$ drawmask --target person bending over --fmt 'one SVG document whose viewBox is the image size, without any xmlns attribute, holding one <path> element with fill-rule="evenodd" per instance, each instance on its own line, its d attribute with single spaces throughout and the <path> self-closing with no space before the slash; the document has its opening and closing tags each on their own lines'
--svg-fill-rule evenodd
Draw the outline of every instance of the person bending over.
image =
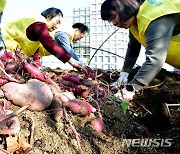
<svg viewBox="0 0 180 154">
<path fill-rule="evenodd" d="M 37 51 L 39 51 L 39 55 L 40 57 L 44 56 L 53 55 L 63 62 L 65 63 L 67 62 L 75 68 L 79 70 L 81 70 L 82 67 L 79 62 L 73 59 L 70 54 L 69 54 L 62 48 L 57 44 L 55 40 L 51 37 L 49 33 L 55 30 L 60 23 L 61 25 L 62 17 L 63 19 L 63 14 L 61 10 L 57 8 L 52 7 L 45 10 L 41 13 L 40 17 L 29 17 L 21 18 L 6 24 L 4 28 L 2 28 L 2 36 L 6 46 L 8 50 L 14 51 L 17 47 L 21 49 L 24 55 L 30 56 L 34 55 Z M 42 45 L 45 49 L 46 50 L 39 50 L 39 49 Z"/>
<path fill-rule="evenodd" d="M 57 31 L 55 34 L 55 39 L 59 46 L 60 46 L 69 54 L 76 60 L 80 62 L 80 63 L 84 63 L 84 62 L 80 60 L 80 59 L 76 54 L 73 48 L 73 43 L 80 40 L 85 36 L 88 31 L 88 27 L 85 25 L 81 23 L 76 23 L 72 25 L 72 29 L 69 32 L 65 31 Z"/>
<path fill-rule="evenodd" d="M 120 74 L 119 83 L 123 84 L 127 82 L 128 75 L 131 70 L 134 66 L 139 55 L 141 46 L 142 44 L 145 48 L 146 59 L 137 73 L 131 81 L 128 81 L 129 86 L 125 86 L 122 91 L 123 97 L 119 90 L 116 96 L 118 96 L 122 99 L 132 99 L 134 94 L 133 89 L 140 90 L 144 86 L 149 85 L 150 83 L 160 71 L 162 67 L 165 62 L 179 69 L 180 67 L 180 1 L 176 0 L 118 0 L 105 0 L 101 6 L 101 18 L 110 22 L 115 26 L 122 28 L 129 29 L 129 41 L 124 63 L 122 70 Z M 129 85 L 134 85 L 133 87 Z"/>
</svg>

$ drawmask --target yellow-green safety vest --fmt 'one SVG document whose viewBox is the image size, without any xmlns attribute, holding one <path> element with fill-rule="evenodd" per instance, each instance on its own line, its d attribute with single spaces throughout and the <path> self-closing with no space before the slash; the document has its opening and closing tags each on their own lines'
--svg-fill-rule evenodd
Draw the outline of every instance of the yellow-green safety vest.
<svg viewBox="0 0 180 154">
<path fill-rule="evenodd" d="M 26 30 L 28 26 L 30 26 L 32 23 L 43 20 L 45 19 L 38 20 L 37 18 L 22 18 L 15 21 L 9 23 L 4 26 L 6 27 L 3 27 L 1 33 L 2 31 L 2 36 L 5 43 L 6 47 L 12 51 L 16 51 L 15 50 L 17 47 L 21 49 L 24 55 L 30 56 L 34 55 L 35 51 L 42 45 L 40 42 L 41 41 L 31 41 L 27 38 L 26 34 Z M 40 50 L 39 54 L 42 58 L 42 56 L 46 56 L 51 55 L 50 53 L 45 50 Z M 47 22 L 42 21 L 45 23 Z"/>
<path fill-rule="evenodd" d="M 145 0 L 143 4 L 140 7 L 139 11 L 137 15 L 137 25 L 132 25 L 130 28 L 130 30 L 134 37 L 145 47 L 146 47 L 146 43 L 145 34 L 146 30 L 151 22 L 156 19 L 162 16 L 170 14 L 180 13 L 180 0 Z M 171 65 L 177 68 L 180 68 L 180 34 L 176 35 L 171 38 L 168 50 L 168 53 L 166 58 L 166 62 Z"/>
<path fill-rule="evenodd" d="M 0 13 L 3 12 L 4 9 L 6 4 L 6 0 L 0 0 Z"/>
</svg>

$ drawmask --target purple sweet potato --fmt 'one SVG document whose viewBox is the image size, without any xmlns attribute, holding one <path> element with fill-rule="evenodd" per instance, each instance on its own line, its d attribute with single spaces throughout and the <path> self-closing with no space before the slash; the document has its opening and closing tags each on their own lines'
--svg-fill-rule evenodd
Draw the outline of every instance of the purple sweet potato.
<svg viewBox="0 0 180 154">
<path fill-rule="evenodd" d="M 61 77 L 65 80 L 73 82 L 79 85 L 81 84 L 81 80 L 83 80 L 79 77 L 78 76 L 69 74 L 70 75 L 64 75 Z"/>
<path fill-rule="evenodd" d="M 28 83 L 22 84 L 21 84 L 13 82 L 6 83 L 6 84 L 2 86 L 2 90 L 4 91 L 4 94 L 8 100 L 11 100 L 13 104 L 23 107 L 22 106 L 29 104 L 32 105 L 27 109 L 32 110 L 41 111 L 45 109 L 51 104 L 53 97 L 53 95 L 50 88 L 48 84 L 44 82 L 42 82 L 36 79 L 32 79 L 27 82 Z"/>
</svg>

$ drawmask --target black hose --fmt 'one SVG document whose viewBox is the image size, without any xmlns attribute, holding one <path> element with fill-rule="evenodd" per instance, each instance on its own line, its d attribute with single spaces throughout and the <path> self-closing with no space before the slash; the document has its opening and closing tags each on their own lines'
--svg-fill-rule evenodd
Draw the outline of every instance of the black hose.
<svg viewBox="0 0 180 154">
<path fill-rule="evenodd" d="M 99 47 L 100 48 L 97 48 L 95 52 L 91 58 L 88 63 L 89 66 L 90 64 L 90 63 L 93 58 L 97 52 L 103 45 L 109 38 L 119 30 L 119 28 L 117 29 L 110 35 L 105 39 Z"/>
</svg>

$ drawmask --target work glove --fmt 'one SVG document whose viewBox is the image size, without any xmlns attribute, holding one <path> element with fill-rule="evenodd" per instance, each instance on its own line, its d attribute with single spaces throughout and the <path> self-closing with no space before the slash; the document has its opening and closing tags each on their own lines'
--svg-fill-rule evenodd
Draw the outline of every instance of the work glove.
<svg viewBox="0 0 180 154">
<path fill-rule="evenodd" d="M 118 80 L 119 85 L 120 84 L 124 84 L 128 82 L 128 77 L 129 73 L 127 72 L 120 72 L 120 75 L 118 76 L 120 76 Z"/>
<path fill-rule="evenodd" d="M 79 62 L 81 66 L 88 67 L 88 66 L 83 60 L 79 59 Z"/>
<path fill-rule="evenodd" d="M 90 78 L 95 79 L 94 73 L 92 69 L 86 64 L 88 63 L 86 63 L 80 59 L 79 58 L 80 65 L 84 67 L 82 68 L 85 68 L 84 73 L 85 73 L 87 78 Z"/>
<path fill-rule="evenodd" d="M 75 59 L 71 57 L 69 61 L 68 62 L 72 67 L 76 69 L 80 72 L 86 73 L 85 74 L 88 78 L 89 76 L 89 72 L 91 72 L 90 66 L 89 68 L 84 62 L 75 60 Z"/>
<path fill-rule="evenodd" d="M 80 72 L 82 71 L 82 67 L 80 62 L 71 57 L 69 61 L 68 62 L 72 67 L 76 69 Z"/>
<path fill-rule="evenodd" d="M 110 87 L 113 89 L 117 89 L 120 85 L 125 84 L 127 84 L 128 80 L 128 76 L 130 74 L 127 72 L 120 72 L 118 80 L 115 82 L 111 83 Z"/>
<path fill-rule="evenodd" d="M 134 87 L 132 91 L 128 91 L 125 86 L 123 89 L 117 90 L 119 91 L 115 94 L 114 95 L 114 96 L 119 98 L 121 101 L 128 100 L 128 101 L 132 100 L 134 95 L 135 95 L 135 91 Z"/>
</svg>

